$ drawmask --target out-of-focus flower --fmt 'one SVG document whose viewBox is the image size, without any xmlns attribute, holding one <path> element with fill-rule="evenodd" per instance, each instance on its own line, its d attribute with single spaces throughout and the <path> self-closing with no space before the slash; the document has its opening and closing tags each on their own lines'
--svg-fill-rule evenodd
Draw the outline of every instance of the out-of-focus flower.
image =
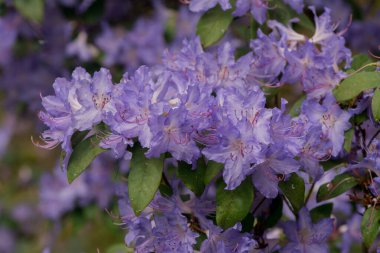
<svg viewBox="0 0 380 253">
<path fill-rule="evenodd" d="M 289 242 L 280 252 L 285 253 L 291 253 L 295 252 L 306 253 L 314 252 L 325 253 L 329 252 L 327 244 L 327 240 L 329 236 L 333 231 L 333 219 L 327 218 L 321 220 L 314 224 L 312 223 L 309 212 L 306 208 L 302 208 L 300 211 L 296 222 L 292 221 L 288 221 L 283 224 L 284 231 L 288 238 Z"/>
</svg>

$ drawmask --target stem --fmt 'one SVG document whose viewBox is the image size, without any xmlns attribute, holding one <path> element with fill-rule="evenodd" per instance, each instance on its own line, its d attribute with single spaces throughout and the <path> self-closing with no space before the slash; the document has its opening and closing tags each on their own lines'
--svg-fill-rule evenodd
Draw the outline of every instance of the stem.
<svg viewBox="0 0 380 253">
<path fill-rule="evenodd" d="M 368 148 L 370 145 L 377 136 L 379 135 L 380 131 L 379 129 L 370 140 L 368 144 L 367 145 Z"/>
<path fill-rule="evenodd" d="M 294 214 L 295 214 L 296 217 L 298 215 L 296 214 L 294 209 L 293 209 L 285 196 L 282 196 L 282 197 L 284 201 L 288 207 L 292 212 Z"/>
<path fill-rule="evenodd" d="M 252 214 L 256 214 L 255 213 L 259 207 L 263 204 L 266 198 L 264 196 L 262 199 L 252 212 Z"/>
<path fill-rule="evenodd" d="M 305 200 L 305 207 L 308 202 L 315 186 L 315 180 L 312 184 L 310 189 L 309 190 Z"/>
</svg>

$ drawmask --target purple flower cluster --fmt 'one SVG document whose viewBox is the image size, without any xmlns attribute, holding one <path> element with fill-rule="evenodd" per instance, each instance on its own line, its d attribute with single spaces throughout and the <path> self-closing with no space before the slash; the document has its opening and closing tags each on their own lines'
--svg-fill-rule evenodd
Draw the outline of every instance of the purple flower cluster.
<svg viewBox="0 0 380 253">
<path fill-rule="evenodd" d="M 41 177 L 40 186 L 40 198 L 39 209 L 43 216 L 49 219 L 57 220 L 68 212 L 72 211 L 75 207 L 79 206 L 83 207 L 92 203 L 96 203 L 100 208 L 106 208 L 109 204 L 111 199 L 116 192 L 116 187 L 111 178 L 112 171 L 110 167 L 106 162 L 106 159 L 96 159 L 89 170 L 79 177 L 73 184 L 69 184 L 67 180 L 66 171 L 61 169 L 57 166 L 53 173 L 46 173 Z"/>
<path fill-rule="evenodd" d="M 66 170 L 72 151 L 72 136 L 79 131 L 89 131 L 88 137 L 96 133 L 94 129 L 100 124 L 106 127 L 99 144 L 103 148 L 112 150 L 115 157 L 129 162 L 133 155 L 130 151 L 137 141 L 146 150 L 145 157 L 150 158 L 163 157 L 195 165 L 200 158 L 223 165 L 222 176 L 228 190 L 233 190 L 240 186 L 244 180 L 251 180 L 258 194 L 272 202 L 282 192 L 279 183 L 288 179 L 293 172 L 302 175 L 306 182 L 314 182 L 309 192 L 324 173 L 321 162 L 332 159 L 339 159 L 348 153 L 343 148 L 346 131 L 352 127 L 350 120 L 354 114 L 360 114 L 366 109 L 371 94 L 365 96 L 363 103 L 359 101 L 356 109 L 343 110 L 331 92 L 347 75 L 343 70 L 351 65 L 351 51 L 345 47 L 344 30 L 338 32 L 327 7 L 319 17 L 315 8 L 309 7 L 314 16 L 315 30 L 313 35 L 309 37 L 293 29 L 294 19 L 286 25 L 274 20 L 268 20 L 269 34 L 258 29 L 257 38 L 250 41 L 251 51 L 237 59 L 233 43 L 224 42 L 208 51 L 203 49 L 199 38 L 184 40 L 181 48 L 174 42 L 172 50 L 163 50 L 165 42 L 162 37 L 157 39 L 155 33 L 163 34 L 160 14 L 156 21 L 141 19 L 136 23 L 132 32 L 128 33 L 105 26 L 103 36 L 96 38 L 97 45 L 108 52 L 104 61 L 105 65 L 124 64 L 129 70 L 116 85 L 109 70 L 103 68 L 91 75 L 79 66 L 73 71 L 71 79 L 57 78 L 53 85 L 55 95 L 41 97 L 44 110 L 39 113 L 39 117 L 49 128 L 41 134 L 44 144 L 36 144 L 45 148 L 53 148 L 60 145 L 65 153 L 63 165 Z M 240 222 L 225 230 L 213 224 L 212 217 L 215 213 L 215 181 L 208 185 L 202 196 L 196 196 L 175 176 L 166 182 L 174 192 L 169 197 L 158 191 L 152 202 L 136 217 L 124 186 L 119 204 L 123 223 L 128 230 L 124 241 L 137 252 L 191 252 L 197 247 L 202 252 L 260 252 L 262 236 L 253 237 L 244 231 Z M 284 223 L 282 227 L 290 243 L 281 248 L 279 252 L 328 252 L 327 239 L 334 229 L 333 220 L 326 218 L 313 223 L 309 211 L 304 207 L 297 213 L 297 222 L 289 221 Z M 364 140 L 367 144 L 363 149 L 366 155 L 358 156 L 360 149 L 350 152 L 349 169 L 368 168 L 380 175 L 380 145 L 376 135 L 370 140 Z M 281 88 L 286 85 L 304 96 L 296 115 L 289 115 L 286 100 L 275 96 L 275 102 L 271 104 L 265 91 Z M 267 1 L 249 1 L 237 0 L 234 15 L 239 16 L 250 11 L 260 24 L 266 20 Z M 200 1 L 192 0 L 189 8 L 193 11 L 204 11 L 220 4 L 223 10 L 232 8 L 229 1 Z M 81 188 L 68 196 L 65 206 L 49 215 L 55 217 L 72 207 L 73 199 L 81 199 Z M 378 176 L 367 187 L 373 196 L 378 196 L 379 184 Z M 299 12 L 303 9 L 303 1 L 285 1 Z M 163 52 L 162 58 L 156 62 L 159 51 Z"/>
<path fill-rule="evenodd" d="M 207 198 L 207 194 L 198 198 L 192 192 L 187 189 L 177 180 L 173 180 L 174 192 L 173 196 L 167 197 L 157 193 L 154 199 L 139 217 L 136 217 L 130 205 L 128 196 L 121 196 L 119 203 L 121 214 L 121 218 L 128 230 L 125 241 L 128 246 L 133 246 L 136 252 L 192 252 L 200 233 L 204 233 L 207 237 L 200 246 L 200 250 L 205 253 L 220 252 L 248 252 L 256 247 L 256 242 L 250 238 L 249 234 L 241 232 L 241 225 L 237 225 L 224 231 L 205 217 L 215 212 L 214 203 Z M 184 194 L 188 194 L 189 199 L 185 201 L 180 197 Z M 125 195 L 124 189 L 121 195 Z"/>
<path fill-rule="evenodd" d="M 53 86 L 57 95 L 42 98 L 45 111 L 40 112 L 40 118 L 50 128 L 42 134 L 48 148 L 54 147 L 60 143 L 66 154 L 66 163 L 71 151 L 70 138 L 75 131 L 89 130 L 102 121 L 109 127 L 111 134 L 102 141 L 102 146 L 113 149 L 119 157 L 127 145 L 133 145 L 132 139 L 137 138 L 143 147 L 149 148 L 146 157 L 157 157 L 168 151 L 176 159 L 191 163 L 203 155 L 208 159 L 225 165 L 223 175 L 228 189 L 234 189 L 250 174 L 259 192 L 270 198 L 277 197 L 277 184 L 281 177 L 297 171 L 302 167 L 313 177 L 318 177 L 321 172 L 319 161 L 338 155 L 342 148 L 344 131 L 348 129 L 350 114 L 341 109 L 330 92 L 344 74 L 336 67 L 344 60 L 350 62 L 350 52 L 341 44 L 334 41 L 344 42 L 343 38 L 334 32 L 327 10 L 321 17 L 315 19 L 317 28 L 315 34 L 310 39 L 275 21 L 268 21 L 274 31 L 269 36 L 259 32 L 259 38 L 251 42 L 253 51 L 235 61 L 233 49 L 229 43 L 222 44 L 215 53 L 204 52 L 198 40 L 186 41 L 182 49 L 164 53 L 163 64 L 153 68 L 141 67 L 132 75 L 125 75 L 119 84 L 113 85 L 110 74 L 105 68 L 91 76 L 79 67 L 74 71 L 71 80 L 57 79 Z M 266 107 L 266 98 L 260 87 L 278 81 L 282 83 L 301 84 L 307 95 L 299 116 L 292 118 L 285 112 L 286 100 L 282 101 L 281 109 Z M 295 157 L 301 158 L 298 162 Z"/>
</svg>

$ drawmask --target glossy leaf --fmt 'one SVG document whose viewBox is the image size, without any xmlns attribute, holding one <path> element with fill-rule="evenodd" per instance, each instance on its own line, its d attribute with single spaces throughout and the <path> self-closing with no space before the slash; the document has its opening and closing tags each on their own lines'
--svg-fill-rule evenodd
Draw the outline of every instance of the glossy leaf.
<svg viewBox="0 0 380 253">
<path fill-rule="evenodd" d="M 206 170 L 206 166 L 205 162 L 203 158 L 199 158 L 201 159 L 198 159 L 196 169 L 195 167 L 193 171 L 192 165 L 188 164 L 185 162 L 180 162 L 179 161 L 177 174 L 179 178 L 183 181 L 187 188 L 188 188 L 198 196 L 202 194 L 204 190 L 205 186 L 204 181 L 204 177 Z"/>
<path fill-rule="evenodd" d="M 380 72 L 360 72 L 348 77 L 341 82 L 341 84 L 336 87 L 333 91 L 333 93 L 338 102 L 343 102 L 354 98 L 364 91 L 375 88 L 380 87 Z"/>
<path fill-rule="evenodd" d="M 228 28 L 233 19 L 232 14 L 232 10 L 223 11 L 219 5 L 204 14 L 199 21 L 197 25 L 197 34 L 200 38 L 201 42 L 204 47 L 207 47 L 215 43 L 220 39 L 221 39 Z"/>
<path fill-rule="evenodd" d="M 144 154 L 145 150 L 139 147 L 134 149 L 131 161 L 130 168 L 130 172 L 128 178 L 128 192 L 132 207 L 136 215 L 139 215 L 151 201 L 155 195 L 159 187 L 162 176 L 163 166 L 163 158 L 146 158 Z"/>
<path fill-rule="evenodd" d="M 311 210 L 310 211 L 310 215 L 313 222 L 313 223 L 317 223 L 320 220 L 324 218 L 329 218 L 332 212 L 333 208 L 333 203 L 328 203 L 316 207 Z"/>
<path fill-rule="evenodd" d="M 216 220 L 217 224 L 223 228 L 227 228 L 231 227 L 237 223 L 245 218 L 249 211 L 252 205 L 254 196 L 253 187 L 251 182 L 249 179 L 245 179 L 236 189 L 232 190 L 226 190 L 225 187 L 226 187 L 225 183 L 221 180 L 217 183 L 216 198 Z"/>
<path fill-rule="evenodd" d="M 107 150 L 99 147 L 100 139 L 95 135 L 94 135 L 77 144 L 71 155 L 68 163 L 67 172 L 67 176 L 69 183 L 72 183 L 91 163 L 97 155 Z"/>
<path fill-rule="evenodd" d="M 279 183 L 279 186 L 282 191 L 284 195 L 289 201 L 292 207 L 295 214 L 297 214 L 304 204 L 305 192 L 305 185 L 304 180 L 295 173 L 292 173 L 288 180 L 287 181 L 283 181 Z"/>
<path fill-rule="evenodd" d="M 380 120 L 380 88 L 376 89 L 372 98 L 371 107 L 373 116 L 376 122 Z"/>
<path fill-rule="evenodd" d="M 218 173 L 222 171 L 224 167 L 224 165 L 220 163 L 215 162 L 210 160 L 207 164 L 207 168 L 205 172 L 204 180 L 204 184 L 207 185 L 218 175 Z"/>
<path fill-rule="evenodd" d="M 375 62 L 366 54 L 358 54 L 354 56 L 353 57 L 350 69 L 345 72 L 349 73 L 352 73 L 357 70 L 358 70 L 366 65 Z M 375 71 L 376 67 L 374 66 L 368 66 L 370 67 L 363 68 L 362 72 L 363 71 Z"/>
<path fill-rule="evenodd" d="M 370 247 L 376 238 L 379 233 L 380 223 L 380 209 L 376 209 L 376 207 L 369 207 L 365 212 L 362 219 L 361 226 L 361 231 L 364 243 L 367 247 Z"/>
<path fill-rule="evenodd" d="M 330 182 L 322 185 L 319 189 L 317 195 L 317 202 L 318 202 L 330 199 L 338 196 L 342 194 L 357 185 L 357 182 L 355 178 L 349 174 L 345 173 L 344 173 L 337 176 Z"/>
<path fill-rule="evenodd" d="M 347 130 L 344 135 L 344 144 L 343 146 L 345 151 L 348 153 L 351 151 L 353 137 L 354 133 L 354 129 L 352 128 L 348 130 Z"/>
<path fill-rule="evenodd" d="M 300 113 L 301 107 L 303 102 L 306 98 L 305 94 L 304 96 L 303 94 L 293 105 L 290 110 L 289 113 L 292 117 L 295 117 L 299 115 Z"/>
</svg>

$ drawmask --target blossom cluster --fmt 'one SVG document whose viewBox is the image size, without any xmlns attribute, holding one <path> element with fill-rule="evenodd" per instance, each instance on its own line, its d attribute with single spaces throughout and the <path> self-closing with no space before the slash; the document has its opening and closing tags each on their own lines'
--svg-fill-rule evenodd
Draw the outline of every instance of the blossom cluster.
<svg viewBox="0 0 380 253">
<path fill-rule="evenodd" d="M 53 148 L 60 144 L 66 155 L 62 165 L 67 166 L 72 151 L 71 138 L 76 131 L 90 130 L 101 122 L 105 124 L 108 132 L 99 144 L 103 148 L 112 149 L 115 157 L 130 160 L 132 155 L 128 149 L 138 140 L 143 148 L 147 148 L 146 157 L 150 158 L 169 153 L 173 159 L 195 165 L 200 158 L 224 164 L 223 175 L 227 190 L 232 190 L 239 186 L 247 177 L 251 178 L 256 189 L 266 198 L 275 198 L 279 193 L 278 182 L 285 180 L 292 172 L 305 173 L 315 181 L 324 174 L 320 162 L 342 154 L 345 130 L 350 128 L 349 120 L 356 111 L 345 111 L 338 105 L 331 91 L 346 75 L 339 67 L 343 64 L 349 66 L 352 53 L 345 47 L 342 32 L 336 32 L 328 9 L 320 16 L 311 8 L 315 16 L 315 34 L 309 38 L 292 29 L 291 23 L 287 26 L 273 20 L 267 22 L 272 31 L 269 35 L 258 30 L 258 38 L 251 41 L 252 51 L 236 60 L 233 46 L 226 41 L 213 51 L 204 51 L 198 38 L 185 40 L 181 49 L 164 52 L 162 64 L 152 67 L 142 66 L 133 73 L 125 74 L 119 83 L 114 84 L 110 72 L 103 68 L 92 76 L 80 67 L 75 69 L 70 80 L 58 78 L 53 85 L 56 95 L 43 97 L 41 102 L 46 110 L 39 112 L 40 119 L 50 128 L 41 135 L 46 144 L 38 144 L 46 148 Z M 129 245 L 134 245 L 137 252 L 189 252 L 196 243 L 197 231 L 207 231 L 207 240 L 203 241 L 201 248 L 202 252 L 218 252 L 240 246 L 239 252 L 246 252 L 256 246 L 256 242 L 240 231 L 239 226 L 223 231 L 205 217 L 214 212 L 212 197 L 206 194 L 200 199 L 193 194 L 188 202 L 181 200 L 180 184 L 174 180 L 174 194 L 169 198 L 157 194 L 150 206 L 137 218 L 127 201 L 122 209 L 124 221 L 129 231 L 125 241 Z M 285 84 L 302 88 L 306 95 L 297 116 L 291 117 L 286 108 L 287 100 L 281 99 L 279 107 L 268 104 L 264 90 L 277 88 Z M 291 242 L 282 252 L 291 252 L 304 243 L 326 252 L 325 240 L 332 229 L 332 220 L 321 221 L 313 228 L 306 209 L 299 215 L 306 220 L 297 225 L 301 233 L 306 233 L 304 226 L 318 230 L 320 226 L 326 226 L 325 232 L 308 241 L 292 235 L 298 229 L 293 229 L 289 234 Z M 198 222 L 194 230 L 188 227 L 186 215 L 195 216 Z"/>
<path fill-rule="evenodd" d="M 257 36 L 249 42 L 250 51 L 238 58 L 235 45 L 229 41 L 223 41 L 216 47 L 204 49 L 199 37 L 183 40 L 182 47 L 175 41 L 170 49 L 165 50 L 161 58 L 157 56 L 165 47 L 163 38 L 155 39 L 156 32 L 163 33 L 162 16 L 156 15 L 154 21 L 144 19 L 137 21 L 132 32 L 124 33 L 104 25 L 104 34 L 96 39 L 97 45 L 108 53 L 103 60 L 104 65 L 124 64 L 129 71 L 116 83 L 109 70 L 102 68 L 92 75 L 83 68 L 77 67 L 70 78 L 57 78 L 53 85 L 55 95 L 41 97 L 44 110 L 39 112 L 39 118 L 49 128 L 42 133 L 43 143 L 34 142 L 38 146 L 49 149 L 60 146 L 64 152 L 63 169 L 67 169 L 73 150 L 73 135 L 78 132 L 90 131 L 86 136 L 97 135 L 100 148 L 112 150 L 114 158 L 129 162 L 134 156 L 134 148 L 141 146 L 147 159 L 164 157 L 163 181 L 172 190 L 171 195 L 158 190 L 148 206 L 137 215 L 125 185 L 120 187 L 119 202 L 121 220 L 128 230 L 124 241 L 137 252 L 191 252 L 195 249 L 207 252 L 328 252 L 327 240 L 336 225 L 332 219 L 326 218 L 315 221 L 306 206 L 297 211 L 288 203 L 296 217 L 296 221 L 279 222 L 288 239 L 288 244 L 271 243 L 263 234 L 251 234 L 238 221 L 234 226 L 224 229 L 214 224 L 217 198 L 214 193 L 223 178 L 225 190 L 234 191 L 247 182 L 251 182 L 255 190 L 254 206 L 274 202 L 285 194 L 280 184 L 289 180 L 293 174 L 299 175 L 307 184 L 312 182 L 304 205 L 313 194 L 314 184 L 321 188 L 325 172 L 320 162 L 345 159 L 347 163 L 343 171 L 365 175 L 367 169 L 376 176 L 380 175 L 380 148 L 376 123 L 372 118 L 357 126 L 352 118 L 367 112 L 373 91 L 366 92 L 348 109 L 339 105 L 332 91 L 347 77 L 352 58 L 344 37 L 347 29 L 343 27 L 338 29 L 331 16 L 331 10 L 326 7 L 320 16 L 314 7 L 308 7 L 314 18 L 315 32 L 310 37 L 294 28 L 300 20 L 292 18 L 287 25 L 275 20 L 267 20 L 266 13 L 270 7 L 268 1 L 250 1 L 238 0 L 232 16 L 243 16 L 249 11 L 260 25 L 266 21 L 266 27 L 257 31 Z M 194 193 L 178 176 L 168 172 L 172 166 L 181 171 L 180 163 L 186 163 L 196 172 L 199 161 L 221 165 L 223 171 L 207 183 L 203 194 Z M 98 198 L 87 193 L 81 196 L 81 189 L 72 190 L 69 200 L 57 210 L 51 210 L 54 219 L 72 207 L 75 200 L 91 201 Z M 202 1 L 192 0 L 189 4 L 190 10 L 196 12 L 206 11 L 219 3 L 224 11 L 232 8 L 229 1 Z M 282 89 L 290 89 L 301 96 L 298 106 L 289 110 L 288 101 L 277 93 Z M 369 184 L 363 198 L 370 196 L 378 199 L 380 188 L 379 177 L 375 177 Z M 344 150 L 345 134 L 350 129 L 355 131 L 351 150 Z M 303 10 L 303 1 L 284 1 L 299 13 Z M 351 236 L 348 230 L 341 251 L 348 250 Z M 73 53 L 84 39 L 79 35 L 72 47 Z M 43 190 L 48 201 L 56 198 Z M 85 58 L 92 52 L 84 50 L 77 51 L 89 53 L 79 57 Z M 103 130 L 100 134 L 94 130 L 101 125 Z M 259 209 L 251 208 L 252 215 L 256 215 Z M 91 182 L 78 186 L 91 188 Z M 181 9 L 181 15 L 190 15 L 186 10 Z M 262 196 L 263 202 L 258 204 L 257 196 Z"/>
</svg>

